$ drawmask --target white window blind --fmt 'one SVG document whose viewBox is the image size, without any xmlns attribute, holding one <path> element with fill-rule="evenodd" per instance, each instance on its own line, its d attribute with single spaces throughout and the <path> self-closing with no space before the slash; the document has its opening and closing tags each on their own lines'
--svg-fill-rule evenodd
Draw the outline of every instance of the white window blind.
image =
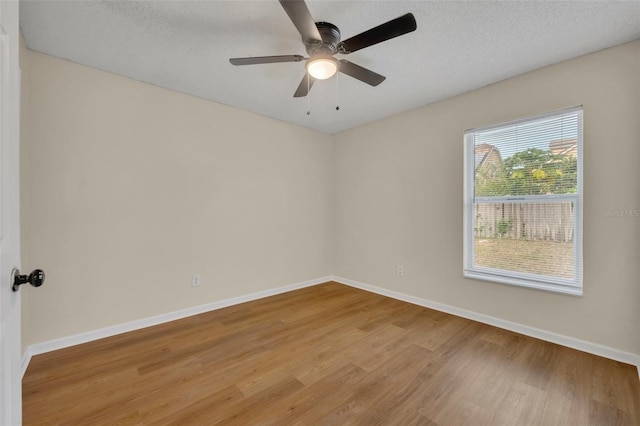
<svg viewBox="0 0 640 426">
<path fill-rule="evenodd" d="M 476 278 L 573 294 L 582 294 L 582 108 L 579 107 L 492 126 L 465 131 L 465 158 L 464 273 L 466 277 Z"/>
</svg>

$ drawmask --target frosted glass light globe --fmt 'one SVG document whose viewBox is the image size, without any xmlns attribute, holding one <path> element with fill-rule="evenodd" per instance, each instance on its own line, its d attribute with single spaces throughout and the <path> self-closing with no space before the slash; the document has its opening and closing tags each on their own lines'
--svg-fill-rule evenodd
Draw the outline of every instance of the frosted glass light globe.
<svg viewBox="0 0 640 426">
<path fill-rule="evenodd" d="M 328 58 L 321 58 L 313 59 L 309 60 L 306 65 L 307 72 L 314 78 L 320 80 L 328 79 L 333 76 L 337 72 L 338 68 L 337 61 L 332 58 Z"/>
</svg>

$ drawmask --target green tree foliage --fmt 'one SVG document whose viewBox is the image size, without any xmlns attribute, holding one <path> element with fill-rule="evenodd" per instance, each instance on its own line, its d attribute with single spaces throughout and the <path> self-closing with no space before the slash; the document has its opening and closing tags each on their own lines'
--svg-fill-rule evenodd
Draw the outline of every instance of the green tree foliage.
<svg viewBox="0 0 640 426">
<path fill-rule="evenodd" d="M 543 150 L 535 148 L 530 148 L 505 159 L 501 165 L 491 164 L 483 164 L 476 171 L 475 191 L 477 196 L 506 196 L 529 195 L 561 194 L 577 192 L 577 159 L 570 155 L 562 155 L 554 154 L 549 150 Z"/>
</svg>

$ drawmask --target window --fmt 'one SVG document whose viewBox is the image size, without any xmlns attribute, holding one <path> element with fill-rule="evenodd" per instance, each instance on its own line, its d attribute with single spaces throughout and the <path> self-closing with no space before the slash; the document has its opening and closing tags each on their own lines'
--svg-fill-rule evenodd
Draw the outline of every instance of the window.
<svg viewBox="0 0 640 426">
<path fill-rule="evenodd" d="M 578 107 L 497 125 L 465 131 L 464 226 L 464 276 L 479 279 L 578 295 L 582 295 L 582 108 Z"/>
</svg>

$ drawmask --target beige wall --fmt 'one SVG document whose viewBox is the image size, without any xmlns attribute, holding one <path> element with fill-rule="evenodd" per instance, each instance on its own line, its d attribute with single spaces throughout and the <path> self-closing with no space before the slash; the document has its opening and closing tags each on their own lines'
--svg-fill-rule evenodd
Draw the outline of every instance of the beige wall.
<svg viewBox="0 0 640 426">
<path fill-rule="evenodd" d="M 330 136 L 29 51 L 23 50 L 24 99 L 22 153 L 22 199 L 23 269 L 43 268 L 48 276 L 43 288 L 23 291 L 23 346 L 241 295 L 326 276 L 331 273 L 331 243 L 332 140 Z M 191 274 L 201 273 L 201 288 L 191 288 Z"/>
<path fill-rule="evenodd" d="M 47 272 L 47 283 L 40 289 L 23 291 L 23 346 L 240 295 L 332 274 L 396 291 L 634 353 L 640 353 L 639 231 L 640 218 L 606 218 L 606 209 L 639 209 L 640 113 L 640 45 L 639 41 L 549 67 L 333 136 L 325 135 L 28 51 L 23 64 L 22 217 L 24 270 L 42 266 Z M 585 136 L 585 277 L 583 297 L 572 297 L 462 278 L 462 133 L 466 129 L 580 104 L 584 104 Z M 189 279 L 194 272 L 202 274 L 202 287 L 192 290 Z M 405 277 L 394 275 L 397 264 L 405 266 Z"/>
<path fill-rule="evenodd" d="M 631 43 L 545 68 L 456 97 L 339 134 L 335 139 L 334 162 L 336 187 L 335 196 L 336 244 L 334 274 L 354 280 L 629 352 L 640 353 L 639 327 L 640 217 L 605 217 L 606 209 L 640 209 L 638 167 L 640 156 L 640 41 Z M 584 297 L 575 297 L 467 279 L 462 277 L 463 169 L 463 130 L 580 104 L 584 105 Z M 404 265 L 405 277 L 395 276 L 396 265 Z"/>
</svg>

